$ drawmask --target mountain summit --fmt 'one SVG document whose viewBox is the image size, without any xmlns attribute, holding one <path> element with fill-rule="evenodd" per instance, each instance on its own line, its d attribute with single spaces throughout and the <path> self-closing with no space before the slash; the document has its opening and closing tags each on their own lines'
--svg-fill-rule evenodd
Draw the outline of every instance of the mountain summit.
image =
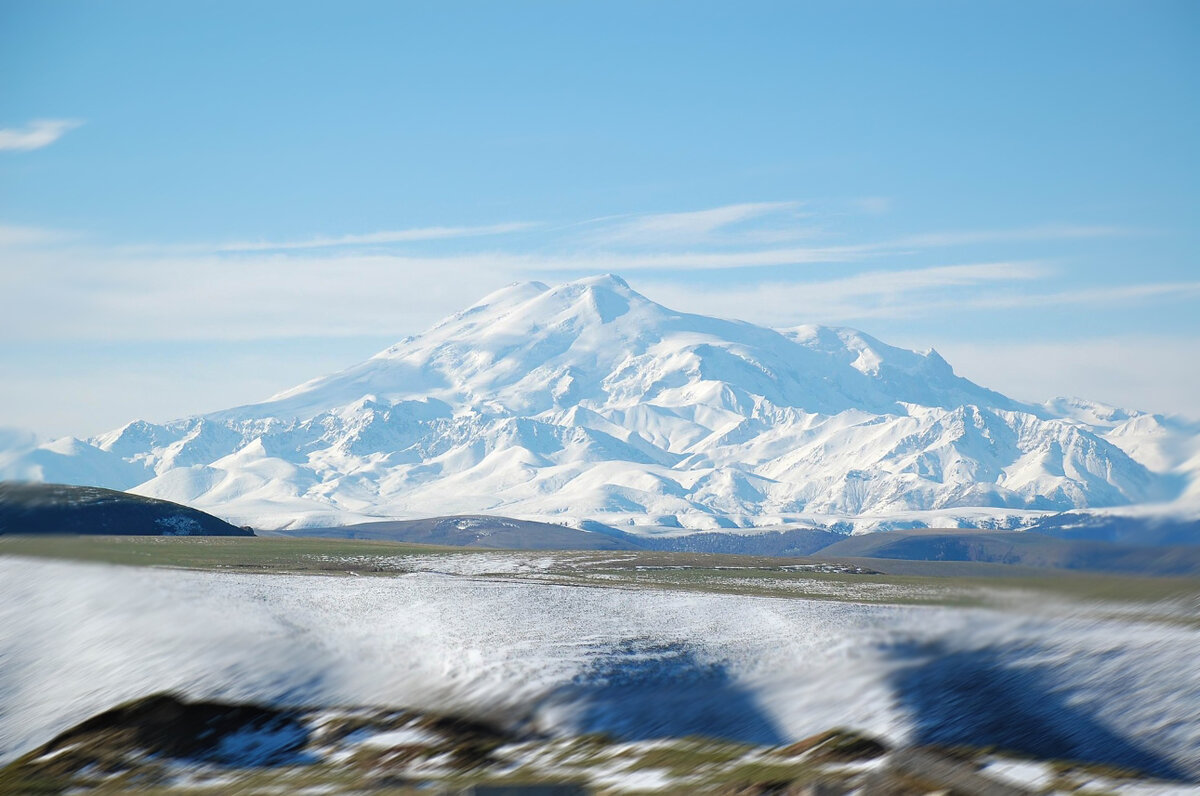
<svg viewBox="0 0 1200 796">
<path fill-rule="evenodd" d="M 779 330 L 671 310 L 639 294 L 620 278 L 605 274 L 552 287 L 536 282 L 513 284 L 357 365 L 301 385 L 259 403 L 159 425 L 139 421 L 85 442 L 56 443 L 8 463 L 9 474 L 96 483 L 181 502 L 264 527 L 388 516 L 489 512 L 552 518 L 700 528 L 760 525 L 818 517 L 888 517 L 919 524 L 921 511 L 1018 523 L 1023 512 L 1128 504 L 1171 497 L 1178 483 L 1150 469 L 1104 437 L 1119 429 L 1091 425 L 1050 405 L 1023 404 L 961 378 L 940 355 L 898 349 L 852 329 L 808 326 Z"/>
<path fill-rule="evenodd" d="M 539 282 L 514 283 L 417 336 L 408 338 L 359 365 L 286 391 L 263 403 L 239 408 L 212 417 L 285 417 L 303 420 L 366 396 L 391 404 L 398 400 L 436 398 L 451 405 L 488 413 L 527 415 L 576 406 L 597 410 L 630 409 L 645 405 L 682 407 L 700 403 L 738 411 L 762 398 L 774 405 L 830 415 L 856 408 L 875 413 L 901 410 L 904 403 L 950 408 L 968 403 L 1034 411 L 957 376 L 940 356 L 896 349 L 854 330 L 804 326 L 781 332 L 744 323 L 675 312 L 640 295 L 618 276 L 603 275 L 550 288 Z"/>
</svg>

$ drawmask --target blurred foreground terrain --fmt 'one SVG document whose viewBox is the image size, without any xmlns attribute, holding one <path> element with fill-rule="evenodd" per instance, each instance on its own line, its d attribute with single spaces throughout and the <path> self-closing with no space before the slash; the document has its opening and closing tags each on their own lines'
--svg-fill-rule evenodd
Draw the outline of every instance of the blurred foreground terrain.
<svg viewBox="0 0 1200 796">
<path fill-rule="evenodd" d="M 890 793 L 1200 793 L 1200 580 L 1024 570 L 1002 578 L 986 565 L 948 564 L 919 574 L 885 574 L 858 560 L 783 559 L 654 551 L 473 551 L 368 540 L 299 538 L 28 537 L 0 537 L 0 791 L 10 793 L 102 792 L 211 793 L 537 792 Z"/>
</svg>

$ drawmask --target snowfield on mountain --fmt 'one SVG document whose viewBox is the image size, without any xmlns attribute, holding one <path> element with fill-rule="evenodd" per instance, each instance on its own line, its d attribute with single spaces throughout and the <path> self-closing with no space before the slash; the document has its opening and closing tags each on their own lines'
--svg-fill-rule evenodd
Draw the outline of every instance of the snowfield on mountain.
<svg viewBox="0 0 1200 796">
<path fill-rule="evenodd" d="M 1196 495 L 1193 473 L 1200 469 L 1200 428 L 1186 421 L 1079 401 L 1024 404 L 960 377 L 935 351 L 919 353 L 890 346 L 853 329 L 805 326 L 782 330 L 674 311 L 641 296 L 616 276 L 600 276 L 551 287 L 536 282 L 514 284 L 359 364 L 254 404 L 162 424 L 138 421 L 88 440 L 65 439 L 0 458 L 4 477 L 100 485 L 192 505 L 237 523 L 266 528 L 341 523 L 366 518 L 488 513 L 574 523 L 586 519 L 633 527 L 731 528 L 844 519 L 853 527 L 978 524 L 1016 527 L 1042 512 L 1163 502 Z"/>
</svg>

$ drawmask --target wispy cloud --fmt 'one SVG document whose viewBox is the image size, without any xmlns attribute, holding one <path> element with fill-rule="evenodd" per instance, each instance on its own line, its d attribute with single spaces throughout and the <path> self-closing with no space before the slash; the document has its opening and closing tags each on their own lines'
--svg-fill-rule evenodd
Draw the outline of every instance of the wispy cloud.
<svg viewBox="0 0 1200 796">
<path fill-rule="evenodd" d="M 0 224 L 0 248 L 22 247 L 61 243 L 74 237 L 74 233 L 40 227 Z"/>
<path fill-rule="evenodd" d="M 93 338 L 116 339 L 250 339 L 316 335 L 333 336 L 416 332 L 506 283 L 565 268 L 560 258 L 530 254 L 478 253 L 420 256 L 377 253 L 298 251 L 127 256 L 124 252 L 72 250 L 70 256 L 40 248 L 20 250 L 0 273 L 0 340 Z M 681 309 L 758 319 L 757 297 L 746 291 L 732 291 L 727 302 L 715 293 L 710 297 L 690 296 L 684 291 Z M 799 322 L 801 309 L 774 298 L 768 285 L 763 292 L 775 316 Z M 841 288 L 847 296 L 870 293 L 870 278 L 857 278 Z M 938 278 L 923 276 L 930 283 L 972 279 L 951 267 Z M 596 262 L 590 272 L 615 270 Z M 49 305 L 57 308 L 52 318 L 42 310 Z M 668 304 L 676 296 L 666 290 Z"/>
<path fill-rule="evenodd" d="M 565 252 L 550 268 L 555 270 L 616 271 L 701 269 L 711 270 L 809 264 L 861 262 L 873 258 L 914 254 L 940 248 L 1006 243 L 1098 238 L 1137 234 L 1137 230 L 1122 227 L 1055 224 L 990 230 L 936 231 L 850 244 L 835 241 L 801 210 L 803 203 L 791 201 L 736 204 L 689 212 L 601 218 L 569 227 L 556 243 Z M 850 202 L 857 212 L 873 216 L 888 212 L 891 202 L 885 197 L 870 197 Z"/>
<path fill-rule="evenodd" d="M 756 267 L 809 264 L 844 263 L 859 261 L 878 252 L 880 247 L 872 245 L 847 245 L 843 246 L 800 246 L 724 252 L 688 251 L 666 252 L 641 252 L 611 251 L 517 258 L 531 271 L 618 272 L 650 270 L 669 271 L 738 269 Z"/>
<path fill-rule="evenodd" d="M 937 349 L 961 375 L 1022 400 L 1041 401 L 1057 396 L 1079 395 L 1126 408 L 1181 413 L 1200 418 L 1196 396 L 1200 394 L 1200 369 L 1179 366 L 1194 359 L 1200 347 L 1200 337 L 1173 335 L 1131 335 L 1117 337 L 1045 341 L 1031 341 L 1008 337 L 988 342 L 961 342 L 949 337 L 938 342 Z"/>
<path fill-rule="evenodd" d="M 76 120 L 56 119 L 39 119 L 31 122 L 23 128 L 0 128 L 0 151 L 30 151 L 45 147 L 55 142 L 67 132 L 80 126 L 82 122 Z"/>
<path fill-rule="evenodd" d="M 903 237 L 893 242 L 900 247 L 928 248 L 995 243 L 1098 238 L 1138 234 L 1139 231 L 1124 227 L 1054 224 L 1012 229 L 952 231 L 917 234 Z"/>
<path fill-rule="evenodd" d="M 67 257 L 60 250 L 30 249 L 13 250 L 0 267 L 0 340 L 6 342 L 58 340 L 237 340 L 360 335 L 399 335 L 419 331 L 493 290 L 522 277 L 523 271 L 511 260 L 483 255 L 428 257 L 338 252 L 254 252 L 241 255 L 193 254 L 127 256 L 124 252 L 72 249 Z"/>
<path fill-rule="evenodd" d="M 1130 230 L 1108 227 L 1052 225 L 1015 229 L 933 232 L 863 243 L 818 242 L 820 231 L 810 224 L 803 224 L 800 201 L 731 204 L 699 211 L 629 216 L 612 216 L 558 226 L 537 222 L 513 222 L 471 226 L 439 226 L 281 240 L 251 240 L 211 243 L 123 246 L 120 251 L 131 256 L 230 255 L 300 252 L 333 249 L 346 253 L 402 244 L 506 236 L 538 228 L 541 235 L 533 248 L 502 240 L 477 253 L 531 272 L 608 272 L 724 270 L 786 266 L 854 263 L 959 245 L 1130 234 Z M 880 212 L 886 201 L 862 200 L 875 209 L 861 212 Z"/>
<path fill-rule="evenodd" d="M 767 236 L 773 239 L 794 238 L 809 233 L 797 224 L 804 216 L 800 211 L 801 203 L 796 201 L 733 204 L 695 211 L 626 216 L 616 216 L 594 219 L 585 225 L 590 228 L 582 236 L 585 241 L 606 244 L 668 246 L 723 242 L 747 242 Z"/>
<path fill-rule="evenodd" d="M 709 233 L 736 223 L 784 211 L 791 211 L 798 207 L 799 203 L 790 201 L 735 204 L 697 211 L 645 215 L 628 220 L 611 231 L 613 235 L 656 240 L 661 236 L 688 236 Z"/>
<path fill-rule="evenodd" d="M 318 237 L 289 241 L 264 241 L 227 243 L 216 246 L 215 251 L 228 252 L 278 251 L 377 245 L 500 235 L 527 230 L 538 225 L 529 221 L 477 226 L 443 226 L 396 230 L 387 230 L 364 234 L 352 234 L 329 237 Z"/>
<path fill-rule="evenodd" d="M 647 283 L 647 292 L 673 305 L 708 314 L 740 317 L 760 323 L 783 326 L 806 322 L 829 322 L 878 317 L 900 317 L 917 313 L 931 296 L 942 298 L 950 291 L 987 285 L 1027 282 L 1043 277 L 1049 272 L 1043 264 L 1036 262 L 993 262 L 895 270 L 875 270 L 835 279 L 807 281 L 762 282 L 742 287 L 699 288 L 674 282 Z"/>
<path fill-rule="evenodd" d="M 1096 288 L 1085 288 L 1021 295 L 980 296 L 969 302 L 971 308 L 1006 309 L 1085 304 L 1127 303 L 1164 297 L 1184 299 L 1200 296 L 1200 281 L 1166 282 L 1118 285 Z"/>
<path fill-rule="evenodd" d="M 707 314 L 738 317 L 769 325 L 786 326 L 804 322 L 838 323 L 887 318 L 893 319 L 947 316 L 968 312 L 1035 310 L 1047 307 L 1125 305 L 1156 301 L 1194 300 L 1200 293 L 1200 282 L 1154 282 L 1093 288 L 1050 291 L 1029 290 L 1052 273 L 1039 263 L 993 263 L 912 269 L 871 271 L 833 280 L 758 283 L 741 288 L 704 289 L 672 282 L 646 283 L 647 292 L 671 305 Z"/>
<path fill-rule="evenodd" d="M 244 339 L 309 335 L 413 333 L 507 282 L 532 278 L 552 280 L 602 272 L 626 273 L 650 296 L 678 309 L 734 317 L 772 325 L 916 317 L 929 314 L 1124 301 L 1161 301 L 1198 294 L 1200 283 L 1170 281 L 1129 286 L 1070 284 L 1070 273 L 1053 271 L 1044 260 L 979 261 L 930 267 L 919 254 L 962 241 L 1112 235 L 1114 228 L 1047 226 L 981 232 L 932 234 L 856 244 L 806 245 L 677 245 L 689 235 L 715 234 L 741 224 L 795 217 L 802 205 L 793 201 L 726 205 L 702 211 L 609 219 L 604 224 L 649 236 L 654 230 L 672 236 L 673 245 L 591 246 L 580 243 L 582 225 L 563 227 L 517 222 L 475 226 L 439 226 L 298 239 L 159 246 L 25 245 L 57 242 L 52 231 L 0 225 L 0 246 L 8 245 L 0 273 L 0 339 L 72 338 L 145 339 Z M 402 244 L 477 238 L 473 243 L 405 248 Z M 539 236 L 514 235 L 536 226 Z M 52 319 L 42 309 L 50 305 L 57 309 Z M 736 269 L 761 269 L 735 276 Z"/>
</svg>

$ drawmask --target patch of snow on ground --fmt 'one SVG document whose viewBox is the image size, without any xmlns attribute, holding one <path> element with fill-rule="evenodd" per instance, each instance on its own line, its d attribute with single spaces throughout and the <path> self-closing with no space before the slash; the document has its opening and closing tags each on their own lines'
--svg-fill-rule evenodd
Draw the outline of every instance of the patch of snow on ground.
<svg viewBox="0 0 1200 796">
<path fill-rule="evenodd" d="M 677 784 L 669 771 L 657 769 L 647 769 L 635 771 L 629 771 L 614 768 L 604 772 L 592 772 L 590 776 L 591 781 L 594 786 L 620 792 L 650 792 L 662 790 Z"/>
<path fill-rule="evenodd" d="M 586 588 L 418 573 L 403 577 L 351 578 L 155 570 L 5 557 L 0 562 L 0 758 L 8 760 L 119 702 L 166 690 L 202 698 L 298 705 L 362 705 L 462 713 L 553 734 L 605 731 L 634 742 L 704 733 L 756 743 L 781 744 L 841 725 L 897 743 L 920 739 L 930 715 L 947 708 L 939 693 L 946 683 L 991 678 L 998 701 L 1021 696 L 1054 733 L 1085 731 L 1106 742 L 1152 752 L 1176 770 L 1200 777 L 1200 670 L 1194 665 L 1200 631 L 1195 625 L 1109 617 L 1090 611 L 1046 613 L 852 603 L 644 589 Z"/>
<path fill-rule="evenodd" d="M 984 775 L 998 779 L 1023 787 L 1038 790 L 1046 789 L 1052 782 L 1054 778 L 1054 771 L 1049 763 L 1002 759 L 997 759 L 987 763 L 981 770 Z"/>
<path fill-rule="evenodd" d="M 360 739 L 351 739 L 363 746 L 377 748 L 388 748 L 400 746 L 425 746 L 437 744 L 443 740 L 439 735 L 417 727 L 406 727 L 398 730 L 370 734 Z"/>
</svg>

